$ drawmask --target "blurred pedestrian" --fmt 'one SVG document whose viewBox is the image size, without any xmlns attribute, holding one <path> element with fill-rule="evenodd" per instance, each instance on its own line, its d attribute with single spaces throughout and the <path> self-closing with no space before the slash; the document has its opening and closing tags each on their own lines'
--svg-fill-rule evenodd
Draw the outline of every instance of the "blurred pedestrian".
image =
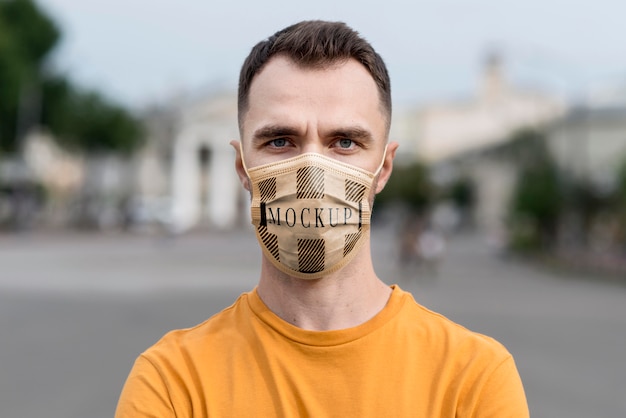
<svg viewBox="0 0 626 418">
<path fill-rule="evenodd" d="M 242 65 L 239 87 L 239 118 L 241 142 L 233 141 L 236 152 L 236 170 L 244 187 L 251 192 L 252 219 L 263 254 L 258 285 L 228 308 L 195 327 L 171 332 L 138 357 L 122 391 L 116 417 L 439 417 L 528 417 L 528 411 L 522 385 L 511 354 L 495 340 L 469 331 L 417 304 L 411 295 L 396 286 L 387 286 L 375 273 L 370 252 L 370 213 L 375 194 L 381 191 L 390 177 L 398 143 L 387 141 L 392 111 L 388 73 L 382 59 L 365 40 L 343 23 L 308 21 L 290 26 L 256 45 Z"/>
<path fill-rule="evenodd" d="M 419 251 L 420 249 L 418 244 L 423 222 L 420 215 L 408 214 L 405 221 L 401 225 L 397 233 L 398 245 L 398 250 L 400 267 L 405 268 L 412 266 L 420 261 L 421 256 Z"/>
<path fill-rule="evenodd" d="M 435 275 L 438 275 L 440 265 L 442 262 L 445 255 L 446 247 L 445 239 L 443 235 L 435 229 L 431 228 L 427 228 L 420 233 L 417 245 L 419 249 L 420 258 L 426 269 L 431 273 Z"/>
</svg>

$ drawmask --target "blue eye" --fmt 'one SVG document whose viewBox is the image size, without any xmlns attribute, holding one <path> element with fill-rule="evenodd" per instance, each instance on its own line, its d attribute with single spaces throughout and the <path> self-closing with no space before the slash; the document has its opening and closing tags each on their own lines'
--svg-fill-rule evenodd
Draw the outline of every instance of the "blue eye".
<svg viewBox="0 0 626 418">
<path fill-rule="evenodd" d="M 271 141 L 270 142 L 271 145 L 278 148 L 283 147 L 287 145 L 287 140 L 283 138 L 278 138 Z"/>
<path fill-rule="evenodd" d="M 339 145 L 342 148 L 350 148 L 354 142 L 350 139 L 345 138 L 338 141 Z"/>
</svg>

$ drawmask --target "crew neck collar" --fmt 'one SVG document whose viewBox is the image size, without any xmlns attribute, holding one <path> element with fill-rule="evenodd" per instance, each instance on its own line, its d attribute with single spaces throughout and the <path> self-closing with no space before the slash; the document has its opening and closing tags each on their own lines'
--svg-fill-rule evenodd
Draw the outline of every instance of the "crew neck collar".
<svg viewBox="0 0 626 418">
<path fill-rule="evenodd" d="M 391 286 L 392 291 L 388 301 L 384 308 L 372 318 L 357 326 L 344 329 L 325 331 L 318 331 L 306 330 L 293 325 L 285 321 L 279 317 L 268 308 L 259 296 L 256 288 L 250 293 L 247 299 L 250 308 L 259 320 L 286 338 L 304 345 L 326 347 L 334 346 L 348 343 L 363 337 L 367 335 L 389 322 L 397 313 L 400 310 L 406 299 L 406 293 L 400 289 L 396 284 Z"/>
</svg>

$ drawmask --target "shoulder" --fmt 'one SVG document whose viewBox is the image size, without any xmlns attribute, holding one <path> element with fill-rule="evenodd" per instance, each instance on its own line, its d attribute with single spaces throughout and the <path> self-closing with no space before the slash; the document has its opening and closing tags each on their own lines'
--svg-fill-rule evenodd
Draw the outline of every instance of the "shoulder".
<svg viewBox="0 0 626 418">
<path fill-rule="evenodd" d="M 182 354 L 186 355 L 196 352 L 210 350 L 212 346 L 222 346 L 226 340 L 240 337 L 241 329 L 248 319 L 249 309 L 247 305 L 248 293 L 244 293 L 230 306 L 212 316 L 201 323 L 189 328 L 172 330 L 167 333 L 157 342 L 142 353 L 143 357 L 154 363 L 160 363 L 162 359 L 173 358 Z"/>
<path fill-rule="evenodd" d="M 405 301 L 400 317 L 403 322 L 403 327 L 408 327 L 409 331 L 422 341 L 426 341 L 433 350 L 450 355 L 471 357 L 474 361 L 479 357 L 484 357 L 492 363 L 497 359 L 504 360 L 511 356 L 508 350 L 497 340 L 489 336 L 473 331 L 441 314 L 427 308 L 417 302 L 410 293 L 402 291 Z"/>
<path fill-rule="evenodd" d="M 461 416 L 501 417 L 503 416 L 528 417 L 528 411 L 522 383 L 512 355 L 505 346 L 492 337 L 473 331 L 417 303 L 410 294 L 406 293 L 407 298 L 402 309 L 402 328 L 411 336 L 406 339 L 413 342 L 414 349 L 428 361 L 420 364 L 420 370 L 429 369 L 439 382 L 445 382 L 449 394 L 456 400 Z"/>
</svg>

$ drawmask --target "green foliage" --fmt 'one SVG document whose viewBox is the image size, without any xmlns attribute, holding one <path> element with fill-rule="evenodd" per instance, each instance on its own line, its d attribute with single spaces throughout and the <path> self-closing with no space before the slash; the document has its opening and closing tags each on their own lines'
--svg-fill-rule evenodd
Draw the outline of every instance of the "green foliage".
<svg viewBox="0 0 626 418">
<path fill-rule="evenodd" d="M 0 2 L 0 17 L 9 29 L 11 36 L 16 44 L 16 48 L 21 58 L 35 67 L 40 67 L 46 57 L 56 44 L 60 37 L 60 33 L 56 25 L 46 14 L 42 12 L 32 0 L 5 0 Z"/>
<path fill-rule="evenodd" d="M 619 225 L 618 239 L 621 243 L 623 249 L 626 250 L 626 159 L 625 157 L 618 172 L 615 195 L 615 216 Z"/>
<path fill-rule="evenodd" d="M 80 150 L 94 154 L 104 152 L 111 152 L 130 153 L 140 145 L 143 137 L 141 125 L 134 117 L 121 108 L 112 104 L 99 94 L 94 92 L 87 92 L 76 90 L 65 80 L 61 78 L 47 80 L 44 86 L 43 118 L 50 130 L 57 138 L 61 145 L 69 149 Z"/>
<path fill-rule="evenodd" d="M 580 181 L 570 183 L 567 188 L 568 193 L 565 198 L 566 204 L 580 214 L 585 224 L 589 224 L 593 218 L 606 209 L 610 209 L 614 204 L 615 196 L 610 194 L 601 194 L 594 185 L 587 181 Z"/>
<path fill-rule="evenodd" d="M 45 60 L 59 39 L 60 33 L 54 23 L 30 0 L 5 0 L 0 2 L 0 150 L 15 151 L 17 147 L 18 110 L 24 97 L 38 86 Z"/>
<path fill-rule="evenodd" d="M 512 143 L 512 149 L 520 166 L 517 181 L 512 196 L 509 221 L 513 240 L 512 245 L 519 249 L 540 249 L 548 247 L 553 244 L 556 237 L 559 217 L 562 210 L 563 193 L 560 182 L 558 169 L 545 144 L 546 139 L 541 133 L 533 131 L 524 131 L 517 134 Z"/>
<path fill-rule="evenodd" d="M 520 169 L 543 164 L 554 165 L 551 155 L 547 147 L 545 134 L 538 130 L 530 128 L 525 128 L 513 133 L 511 139 L 503 144 L 493 148 L 491 156 L 509 161 Z"/>
<path fill-rule="evenodd" d="M 474 206 L 476 198 L 476 193 L 475 186 L 471 179 L 467 177 L 461 177 L 450 185 L 447 194 L 450 200 L 460 209 L 469 209 Z"/>
<path fill-rule="evenodd" d="M 15 122 L 17 118 L 17 108 L 19 100 L 21 77 L 27 71 L 23 63 L 16 59 L 15 45 L 5 27 L 4 21 L 0 17 L 0 149 L 11 150 L 14 148 L 15 127 Z"/>
<path fill-rule="evenodd" d="M 620 206 L 623 211 L 624 216 L 626 217 L 626 158 L 622 164 L 619 170 L 617 182 L 617 195 Z"/>
<path fill-rule="evenodd" d="M 556 170 L 552 166 L 546 165 L 524 168 L 521 173 L 514 192 L 512 204 L 514 214 L 523 214 L 536 220 L 543 225 L 553 224 L 558 216 L 561 208 L 561 193 Z"/>
<path fill-rule="evenodd" d="M 56 45 L 61 35 L 55 23 L 31 0 L 0 0 L 0 151 L 18 152 L 20 137 L 29 128 L 38 123 L 47 126 L 63 146 L 91 153 L 106 152 L 130 153 L 141 144 L 142 130 L 136 119 L 124 109 L 114 104 L 98 93 L 76 89 L 69 80 L 45 70 L 45 61 Z M 33 115 L 40 115 L 40 120 L 33 120 Z"/>
<path fill-rule="evenodd" d="M 381 193 L 377 195 L 376 202 L 377 206 L 384 206 L 393 203 L 398 203 L 407 206 L 411 211 L 420 213 L 427 209 L 433 202 L 435 195 L 435 189 L 430 179 L 427 167 L 420 163 L 415 163 L 405 166 L 396 166 L 386 186 Z"/>
</svg>

